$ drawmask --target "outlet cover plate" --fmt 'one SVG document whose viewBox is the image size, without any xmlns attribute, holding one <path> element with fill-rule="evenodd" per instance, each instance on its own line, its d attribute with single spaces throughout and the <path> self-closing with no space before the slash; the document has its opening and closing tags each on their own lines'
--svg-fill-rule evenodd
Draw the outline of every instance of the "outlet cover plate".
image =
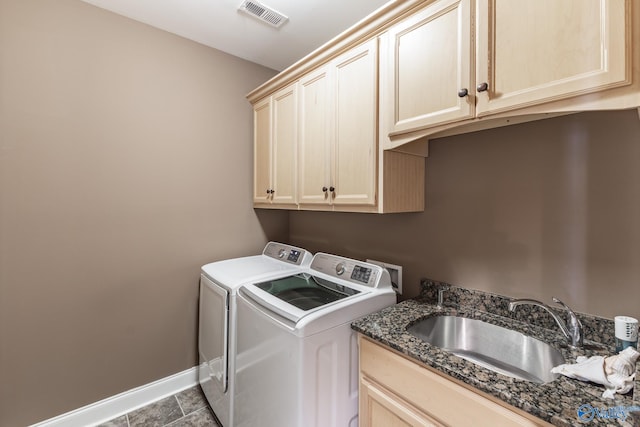
<svg viewBox="0 0 640 427">
<path fill-rule="evenodd" d="M 371 264 L 378 265 L 388 270 L 391 277 L 391 280 L 394 291 L 399 295 L 402 295 L 402 266 L 397 265 L 370 259 L 368 259 L 365 261 Z"/>
</svg>

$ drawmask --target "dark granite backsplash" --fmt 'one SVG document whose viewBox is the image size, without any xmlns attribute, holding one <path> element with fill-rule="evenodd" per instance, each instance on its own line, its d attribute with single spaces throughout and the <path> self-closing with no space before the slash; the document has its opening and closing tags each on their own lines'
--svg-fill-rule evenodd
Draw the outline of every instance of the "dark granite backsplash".
<svg viewBox="0 0 640 427">
<path fill-rule="evenodd" d="M 483 312 L 514 319 L 559 332 L 558 326 L 550 314 L 540 307 L 529 305 L 521 305 L 512 313 L 508 311 L 508 305 L 512 298 L 476 290 L 472 290 L 445 283 L 423 278 L 421 282 L 421 290 L 419 298 L 430 304 L 437 304 L 437 289 L 445 289 L 443 296 L 443 305 L 447 307 L 458 308 L 462 306 L 471 307 Z M 614 324 L 613 320 L 576 312 L 583 326 L 584 338 L 588 340 L 606 345 L 611 347 L 615 347 Z M 566 319 L 566 310 L 556 307 L 552 303 L 548 304 L 562 319 Z"/>
</svg>

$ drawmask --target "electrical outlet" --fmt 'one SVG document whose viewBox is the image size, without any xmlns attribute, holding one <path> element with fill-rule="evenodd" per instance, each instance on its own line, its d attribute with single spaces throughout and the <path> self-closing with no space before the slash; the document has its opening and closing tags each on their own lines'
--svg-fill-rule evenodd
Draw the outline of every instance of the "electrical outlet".
<svg viewBox="0 0 640 427">
<path fill-rule="evenodd" d="M 389 272 L 391 279 L 392 285 L 394 290 L 398 295 L 402 295 L 402 266 L 396 265 L 374 260 L 368 259 L 365 261 L 371 264 L 378 265 L 384 268 Z"/>
</svg>

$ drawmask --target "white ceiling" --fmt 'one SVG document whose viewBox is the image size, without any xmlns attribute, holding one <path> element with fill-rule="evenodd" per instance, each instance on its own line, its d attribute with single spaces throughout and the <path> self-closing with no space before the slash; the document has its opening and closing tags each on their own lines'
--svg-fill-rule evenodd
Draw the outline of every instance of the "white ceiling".
<svg viewBox="0 0 640 427">
<path fill-rule="evenodd" d="M 238 8 L 244 0 L 82 0 L 99 7 L 195 41 L 279 71 L 292 64 L 388 2 L 388 0 L 259 0 L 259 2 L 287 16 L 290 20 L 278 29 L 239 12 Z"/>
</svg>

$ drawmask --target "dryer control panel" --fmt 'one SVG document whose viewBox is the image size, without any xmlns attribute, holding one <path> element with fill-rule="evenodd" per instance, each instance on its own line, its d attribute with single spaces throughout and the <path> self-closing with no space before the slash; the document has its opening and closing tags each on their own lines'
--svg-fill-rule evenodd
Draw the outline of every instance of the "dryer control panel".
<svg viewBox="0 0 640 427">
<path fill-rule="evenodd" d="M 274 259 L 291 264 L 300 266 L 304 264 L 308 264 L 310 261 L 312 256 L 309 252 L 303 249 L 281 243 L 273 242 L 269 242 L 263 251 L 263 255 L 268 256 Z"/>
<path fill-rule="evenodd" d="M 379 266 L 356 260 L 324 253 L 317 253 L 313 258 L 311 265 L 311 269 L 349 282 L 373 288 L 378 288 L 391 287 L 391 284 L 388 272 Z"/>
</svg>

